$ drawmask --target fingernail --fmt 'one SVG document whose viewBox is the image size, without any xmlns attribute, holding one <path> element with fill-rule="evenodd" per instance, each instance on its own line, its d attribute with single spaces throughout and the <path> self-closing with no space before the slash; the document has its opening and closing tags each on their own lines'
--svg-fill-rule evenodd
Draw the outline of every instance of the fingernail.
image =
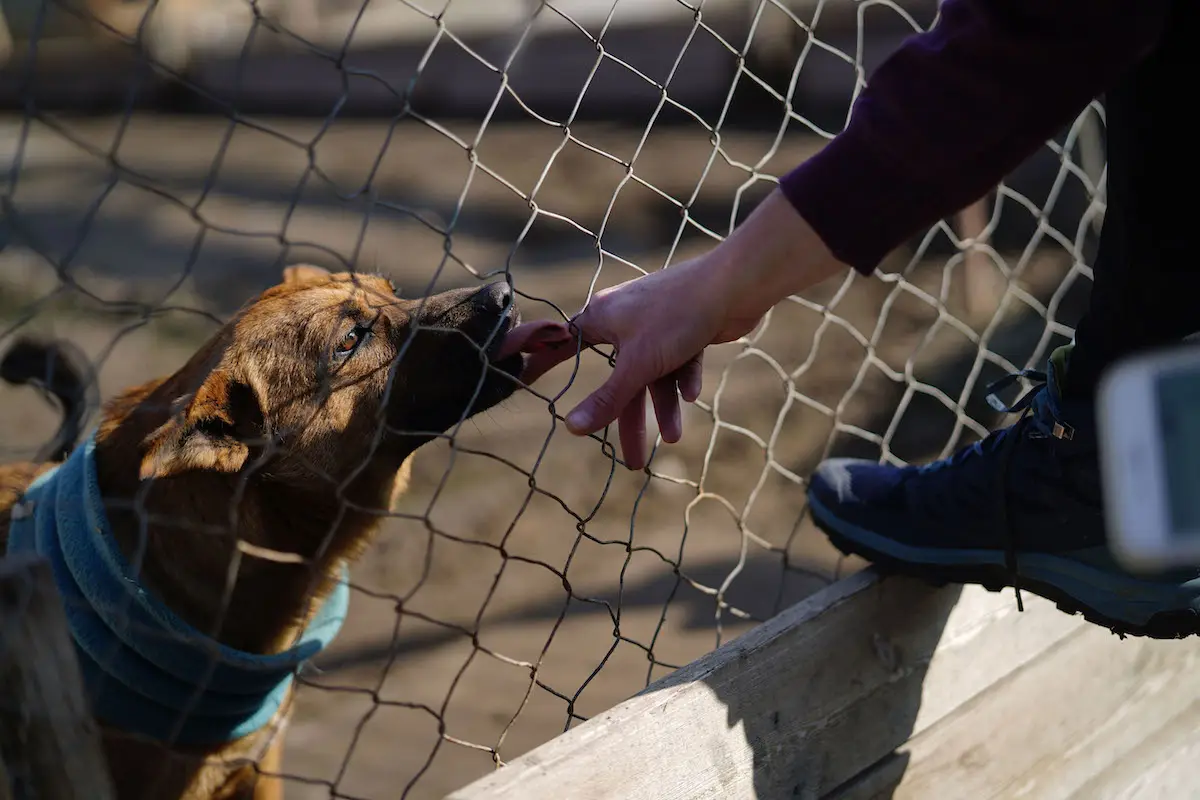
<svg viewBox="0 0 1200 800">
<path fill-rule="evenodd" d="M 567 428 L 574 434 L 580 434 L 586 431 L 591 422 L 591 416 L 586 410 L 580 409 L 575 409 L 567 415 L 565 420 Z"/>
</svg>

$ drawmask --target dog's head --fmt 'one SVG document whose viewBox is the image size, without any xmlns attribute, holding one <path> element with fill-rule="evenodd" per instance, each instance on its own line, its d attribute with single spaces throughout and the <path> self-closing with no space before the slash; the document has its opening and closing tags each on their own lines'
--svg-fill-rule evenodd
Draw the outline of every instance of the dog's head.
<svg viewBox="0 0 1200 800">
<path fill-rule="evenodd" d="M 194 469 L 239 472 L 262 447 L 272 446 L 262 470 L 270 478 L 302 480 L 317 475 L 340 482 L 371 460 L 382 459 L 395 466 L 420 445 L 509 397 L 517 389 L 525 358 L 521 351 L 563 337 L 562 327 L 543 323 L 521 324 L 509 285 L 502 282 L 415 299 L 402 299 L 387 279 L 371 275 L 329 272 L 318 267 L 288 267 L 281 284 L 266 291 L 220 331 L 187 366 L 160 387 L 158 399 L 173 404 L 170 419 L 147 438 L 142 477 L 164 477 Z"/>
</svg>

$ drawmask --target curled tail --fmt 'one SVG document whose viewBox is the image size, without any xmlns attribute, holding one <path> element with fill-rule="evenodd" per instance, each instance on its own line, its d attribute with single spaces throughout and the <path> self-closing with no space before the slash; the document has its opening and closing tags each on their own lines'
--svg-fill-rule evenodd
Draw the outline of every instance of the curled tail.
<svg viewBox="0 0 1200 800">
<path fill-rule="evenodd" d="M 95 402 L 96 386 L 92 378 L 89 359 L 73 345 L 62 340 L 42 341 L 27 337 L 21 337 L 16 339 L 0 361 L 0 379 L 14 385 L 29 385 L 38 389 L 49 399 L 60 407 L 63 415 L 60 426 L 54 437 L 38 453 L 36 460 L 40 462 L 55 462 L 64 460 L 78 442 L 85 418 Z"/>
</svg>

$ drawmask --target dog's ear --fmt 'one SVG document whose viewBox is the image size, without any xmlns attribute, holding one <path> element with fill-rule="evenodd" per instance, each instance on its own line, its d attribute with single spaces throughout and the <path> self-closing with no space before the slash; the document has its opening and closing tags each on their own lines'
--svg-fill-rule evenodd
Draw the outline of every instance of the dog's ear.
<svg viewBox="0 0 1200 800">
<path fill-rule="evenodd" d="M 161 478 L 192 470 L 205 470 L 236 473 L 243 467 L 251 451 L 246 439 L 263 431 L 263 414 L 253 391 L 248 385 L 235 380 L 223 369 L 212 372 L 193 396 L 185 400 L 172 418 L 147 437 L 145 454 L 140 469 L 141 479 Z"/>
<path fill-rule="evenodd" d="M 283 271 L 283 284 L 292 284 L 324 281 L 330 278 L 333 274 L 328 270 L 319 266 L 309 265 L 295 265 L 286 267 Z"/>
</svg>

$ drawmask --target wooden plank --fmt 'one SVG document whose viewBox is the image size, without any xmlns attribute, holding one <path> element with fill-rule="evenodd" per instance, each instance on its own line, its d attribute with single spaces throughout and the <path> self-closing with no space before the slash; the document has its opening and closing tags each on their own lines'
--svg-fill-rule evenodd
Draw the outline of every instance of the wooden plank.
<svg viewBox="0 0 1200 800">
<path fill-rule="evenodd" d="M 63 608 L 47 561 L 22 554 L 0 559 L 0 759 L 7 774 L 6 788 L 14 797 L 34 797 L 44 800 L 109 800 L 114 796 L 101 752 L 98 731 L 83 691 L 80 671 Z"/>
<path fill-rule="evenodd" d="M 909 759 L 907 754 L 897 752 L 890 754 L 823 798 L 823 800 L 890 800 L 891 793 L 903 777 L 907 769 Z"/>
<path fill-rule="evenodd" d="M 1200 702 L 1195 702 L 1171 718 L 1153 734 L 1141 740 L 1136 747 L 1110 762 L 1105 769 L 1071 795 L 1080 800 L 1102 800 L 1106 798 L 1180 798 L 1200 795 L 1200 780 L 1195 767 L 1200 763 Z"/>
<path fill-rule="evenodd" d="M 1193 767 L 1200 762 L 1195 756 L 1200 745 L 1200 690 L 1194 676 L 1197 657 L 1196 647 L 1175 647 L 1175 667 L 1192 667 L 1191 674 L 1174 672 L 1173 679 L 1152 678 L 1143 681 L 1114 715 L 1096 729 L 1083 732 L 1066 754 L 1030 780 L 1035 789 L 1053 789 L 1057 796 L 1093 800 L 1103 797 L 1125 796 L 1134 786 L 1152 787 L 1175 770 L 1171 766 L 1190 756 L 1194 759 L 1185 792 L 1166 792 L 1162 797 L 1200 796 L 1200 776 Z M 1166 777 L 1166 783 L 1173 783 L 1176 777 Z"/>
<path fill-rule="evenodd" d="M 1200 662 L 1200 650 L 1194 641 L 1119 640 L 1104 629 L 1089 626 L 1074 633 L 1041 657 L 996 684 L 902 748 L 911 764 L 892 796 L 896 799 L 939 797 L 997 798 L 1017 796 L 1031 798 L 1098 797 L 1088 780 L 1129 755 L 1148 736 L 1161 728 L 1179 710 L 1200 703 L 1200 684 L 1194 679 Z M 1200 773 L 1191 778 L 1186 796 L 1200 796 Z M 1194 727 L 1196 715 L 1187 718 Z"/>
<path fill-rule="evenodd" d="M 1130 769 L 1122 770 L 1120 776 L 1123 780 L 1119 783 L 1110 775 L 1093 787 L 1089 786 L 1074 796 L 1080 800 L 1103 800 L 1108 797 L 1129 800 L 1194 797 L 1199 794 L 1196 764 L 1200 764 L 1200 721 L 1196 718 L 1200 711 L 1194 706 L 1190 713 L 1177 718 L 1182 724 L 1172 725 L 1169 737 L 1153 737 L 1137 755 L 1146 754 L 1147 758 L 1138 760 L 1141 769 L 1136 772 Z M 1082 791 L 1093 790 L 1096 794 L 1086 795 Z M 1117 766 L 1125 766 L 1120 761 Z"/>
<path fill-rule="evenodd" d="M 729 798 L 820 797 L 851 779 L 1003 677 L 1078 630 L 1083 623 L 1030 596 L 1025 615 L 1016 612 L 1011 595 L 990 594 L 976 587 L 934 590 L 918 582 L 895 578 L 883 580 L 869 569 L 827 588 L 732 642 L 650 686 L 645 691 L 450 796 L 454 800 L 481 800 L 485 798 L 557 799 L 569 789 L 572 798 Z"/>
</svg>

